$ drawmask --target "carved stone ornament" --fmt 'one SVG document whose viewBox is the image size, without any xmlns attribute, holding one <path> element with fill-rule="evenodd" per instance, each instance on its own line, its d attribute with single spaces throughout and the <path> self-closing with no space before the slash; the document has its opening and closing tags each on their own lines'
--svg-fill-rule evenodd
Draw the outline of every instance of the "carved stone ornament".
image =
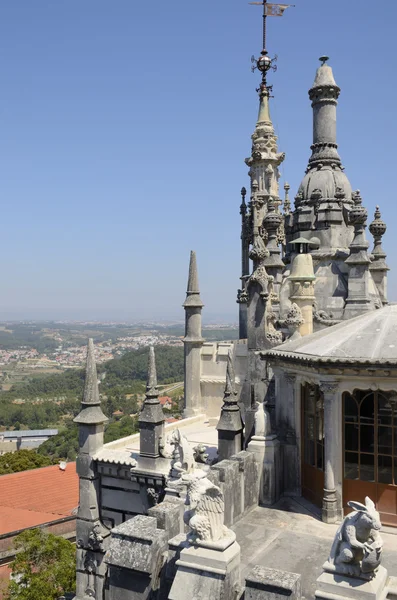
<svg viewBox="0 0 397 600">
<path fill-rule="evenodd" d="M 304 323 L 304 321 L 301 310 L 296 303 L 292 303 L 289 311 L 285 320 L 285 325 L 289 328 L 290 336 L 289 340 L 297 339 L 300 335 L 298 331 L 300 326 Z"/>
<path fill-rule="evenodd" d="M 186 503 L 188 507 L 184 515 L 184 519 L 190 530 L 188 538 L 191 542 L 206 541 L 217 542 L 227 535 L 229 531 L 224 525 L 224 499 L 223 494 L 220 488 L 212 483 L 206 476 L 185 475 L 182 479 L 187 485 L 187 494 Z"/>
<path fill-rule="evenodd" d="M 355 577 L 368 580 L 374 577 L 381 562 L 383 543 L 380 533 L 381 527 L 380 517 L 372 500 L 366 496 L 365 505 L 358 502 L 348 501 L 348 505 L 355 511 L 346 516 L 336 534 L 328 561 L 323 566 L 324 570 L 333 573 Z"/>
<path fill-rule="evenodd" d="M 260 235 L 256 236 L 253 244 L 249 254 L 250 258 L 255 261 L 260 261 L 269 256 L 269 252 L 266 247 Z"/>
<path fill-rule="evenodd" d="M 172 468 L 179 473 L 191 473 L 196 469 L 193 450 L 190 446 L 185 436 L 181 433 L 179 429 L 174 429 L 170 438 L 170 443 L 174 448 Z"/>
<path fill-rule="evenodd" d="M 194 456 L 195 461 L 202 464 L 207 464 L 209 456 L 207 452 L 207 448 L 204 444 L 200 443 L 193 448 Z"/>
<path fill-rule="evenodd" d="M 106 537 L 106 534 L 109 535 L 109 530 L 106 529 L 105 526 L 98 522 L 96 522 L 93 527 L 92 531 L 90 533 L 88 538 L 88 542 L 87 546 L 89 550 L 103 552 L 105 551 L 104 546 L 104 537 Z"/>
<path fill-rule="evenodd" d="M 337 392 L 339 384 L 335 381 L 323 381 L 322 383 L 321 381 L 319 386 L 321 392 L 326 395 L 329 394 L 334 394 Z"/>
</svg>

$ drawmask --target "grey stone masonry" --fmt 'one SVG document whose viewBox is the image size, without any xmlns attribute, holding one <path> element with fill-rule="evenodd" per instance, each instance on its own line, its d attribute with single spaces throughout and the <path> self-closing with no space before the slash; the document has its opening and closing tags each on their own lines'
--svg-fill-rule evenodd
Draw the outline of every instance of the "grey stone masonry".
<svg viewBox="0 0 397 600">
<path fill-rule="evenodd" d="M 163 411 L 159 399 L 159 392 L 157 386 L 157 378 L 156 369 L 154 348 L 150 346 L 149 357 L 148 380 L 146 391 L 146 396 L 139 418 L 140 440 L 140 456 L 150 458 L 156 458 L 160 457 L 160 444 L 164 442 L 164 424 L 165 420 Z"/>
<path fill-rule="evenodd" d="M 218 453 L 220 461 L 228 458 L 241 451 L 243 447 L 243 424 L 240 410 L 237 399 L 237 393 L 235 387 L 235 377 L 232 354 L 232 350 L 229 348 L 226 376 L 226 384 L 224 394 L 224 403 L 222 407 L 219 421 L 217 425 L 218 435 Z"/>
<path fill-rule="evenodd" d="M 381 218 L 381 214 L 378 205 L 375 210 L 374 219 L 369 226 L 369 230 L 373 236 L 374 240 L 374 247 L 372 251 L 372 262 L 369 268 L 380 296 L 383 305 L 387 304 L 387 272 L 390 270 L 386 263 L 386 254 L 382 247 L 382 238 L 387 229 L 386 223 Z"/>
<path fill-rule="evenodd" d="M 348 295 L 344 315 L 345 319 L 354 317 L 374 308 L 371 302 L 369 287 L 369 276 L 370 278 L 369 266 L 371 262 L 368 252 L 368 243 L 365 237 L 365 231 L 367 216 L 367 211 L 362 205 L 362 200 L 359 192 L 355 193 L 355 204 L 349 214 L 349 221 L 354 227 L 354 238 L 350 246 L 350 255 L 345 261 L 349 268 L 348 279 Z"/>
<path fill-rule="evenodd" d="M 299 574 L 286 572 L 268 568 L 257 565 L 252 570 L 246 578 L 245 600 L 283 600 L 287 599 L 294 600 L 299 600 L 302 598 L 301 593 L 301 577 Z"/>
<path fill-rule="evenodd" d="M 202 411 L 201 390 L 200 385 L 201 363 L 201 349 L 204 342 L 202 336 L 201 319 L 201 315 L 203 304 L 200 297 L 196 256 L 195 252 L 191 251 L 186 299 L 183 305 L 185 312 L 184 362 L 184 391 L 185 395 L 184 410 L 184 417 L 190 417 L 198 414 Z"/>
<path fill-rule="evenodd" d="M 167 550 L 167 532 L 157 528 L 157 520 L 153 517 L 141 516 L 133 518 L 112 530 L 110 546 L 105 556 L 105 560 L 108 566 L 108 588 L 104 600 L 145 600 L 152 597 L 155 592 L 160 589 L 160 578 L 162 566 L 162 553 Z"/>
<path fill-rule="evenodd" d="M 79 504 L 76 523 L 76 600 L 83 600 L 87 597 L 102 600 L 106 569 L 103 558 L 107 545 L 110 532 L 101 522 L 99 501 L 100 495 L 100 488 L 99 477 L 93 457 L 103 446 L 104 423 L 108 420 L 101 410 L 93 342 L 91 338 L 88 343 L 85 384 L 81 411 L 74 421 L 79 424 L 79 453 L 76 463 L 76 467 L 79 478 Z"/>
</svg>

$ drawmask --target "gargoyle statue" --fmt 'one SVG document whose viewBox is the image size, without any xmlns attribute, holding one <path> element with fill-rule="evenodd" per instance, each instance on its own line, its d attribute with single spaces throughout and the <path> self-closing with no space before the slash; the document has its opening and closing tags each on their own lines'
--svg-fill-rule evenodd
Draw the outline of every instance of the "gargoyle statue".
<svg viewBox="0 0 397 600">
<path fill-rule="evenodd" d="M 207 464 L 208 458 L 209 458 L 209 454 L 207 453 L 207 449 L 205 445 L 201 443 L 200 443 L 193 448 L 194 456 L 195 461 L 199 463 L 206 464 Z"/>
<path fill-rule="evenodd" d="M 381 524 L 379 515 L 372 500 L 366 496 L 365 505 L 352 501 L 347 504 L 355 511 L 346 516 L 336 534 L 328 561 L 324 564 L 324 570 L 366 579 L 370 579 L 374 577 L 381 561 L 383 541 L 380 535 Z"/>
<path fill-rule="evenodd" d="M 187 484 L 187 488 L 188 492 L 186 502 L 189 508 L 185 513 L 184 518 L 185 522 L 191 530 L 189 537 L 192 542 L 200 540 L 216 542 L 222 538 L 228 530 L 224 526 L 224 501 L 223 494 L 220 488 L 209 481 L 208 477 L 197 477 L 193 475 L 187 475 L 182 478 Z"/>
<path fill-rule="evenodd" d="M 193 451 L 184 435 L 177 429 L 175 429 L 170 438 L 170 444 L 175 447 L 173 455 L 173 461 L 172 466 L 175 471 L 182 473 L 190 473 L 194 471 L 196 467 Z"/>
</svg>

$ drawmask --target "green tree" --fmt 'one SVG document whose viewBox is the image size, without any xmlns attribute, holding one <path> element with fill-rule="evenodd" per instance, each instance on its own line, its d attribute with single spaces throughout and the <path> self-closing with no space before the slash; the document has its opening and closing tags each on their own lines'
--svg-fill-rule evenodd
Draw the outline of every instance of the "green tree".
<svg viewBox="0 0 397 600">
<path fill-rule="evenodd" d="M 41 456 L 34 450 L 23 449 L 15 452 L 14 453 L 8 452 L 0 456 L 0 475 L 9 474 L 42 467 L 48 466 L 53 464 L 52 459 L 47 456 Z"/>
<path fill-rule="evenodd" d="M 33 529 L 24 531 L 15 538 L 14 545 L 17 552 L 16 557 L 11 565 L 13 580 L 11 580 L 4 600 L 57 600 L 62 594 L 75 591 L 75 549 L 72 543 L 61 537 L 46 533 L 39 529 Z"/>
</svg>

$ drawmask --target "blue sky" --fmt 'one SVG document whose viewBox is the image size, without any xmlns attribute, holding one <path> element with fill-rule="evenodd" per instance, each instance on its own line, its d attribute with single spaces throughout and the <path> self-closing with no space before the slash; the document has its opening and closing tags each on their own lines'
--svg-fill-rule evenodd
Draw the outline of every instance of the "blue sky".
<svg viewBox="0 0 397 600">
<path fill-rule="evenodd" d="M 8 0 L 0 3 L 0 117 L 1 277 L 0 318 L 181 318 L 190 249 L 197 250 L 201 289 L 207 318 L 237 319 L 236 293 L 240 267 L 239 190 L 249 184 L 244 159 L 250 153 L 250 137 L 256 121 L 258 75 L 250 73 L 250 56 L 261 51 L 261 9 L 241 0 L 200 0 Z M 306 167 L 311 139 L 311 109 L 307 94 L 322 54 L 328 54 L 342 92 L 338 110 L 338 139 L 341 156 L 354 189 L 359 188 L 371 217 L 378 202 L 389 228 L 384 244 L 392 271 L 389 286 L 391 300 L 397 298 L 396 239 L 392 232 L 395 218 L 396 108 L 396 59 L 395 30 L 397 3 L 393 0 L 377 3 L 367 0 L 295 0 L 296 8 L 289 9 L 282 18 L 269 20 L 269 52 L 278 54 L 278 72 L 270 77 L 275 89 L 271 112 L 279 138 L 279 148 L 287 153 L 281 184 L 288 178 L 293 198 Z"/>
</svg>

